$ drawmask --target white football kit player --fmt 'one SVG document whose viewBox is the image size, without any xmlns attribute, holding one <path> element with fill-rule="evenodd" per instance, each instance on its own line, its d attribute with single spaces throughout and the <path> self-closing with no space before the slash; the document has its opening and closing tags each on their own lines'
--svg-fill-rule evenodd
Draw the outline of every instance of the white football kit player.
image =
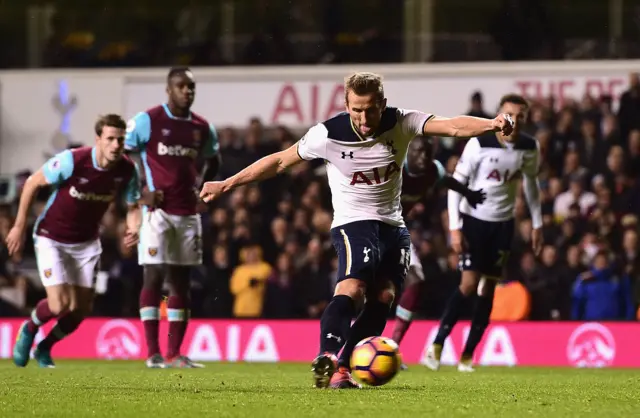
<svg viewBox="0 0 640 418">
<path fill-rule="evenodd" d="M 510 250 L 514 231 L 514 207 L 520 179 L 524 180 L 525 196 L 529 204 L 534 229 L 542 227 L 542 219 L 537 176 L 539 167 L 540 154 L 538 142 L 533 138 L 522 134 L 513 142 L 501 142 L 495 134 L 491 133 L 469 140 L 455 169 L 454 178 L 463 183 L 469 182 L 469 188 L 476 190 L 483 189 L 486 193 L 486 200 L 473 209 L 460 194 L 452 191 L 448 191 L 449 225 L 451 230 L 462 229 L 466 244 L 465 253 L 460 259 L 460 269 L 475 271 L 492 278 L 501 278 Z"/>
<path fill-rule="evenodd" d="M 332 226 L 332 237 L 339 259 L 339 281 L 352 277 L 367 282 L 374 280 L 381 268 L 394 269 L 384 276 L 400 283 L 395 284 L 400 287 L 406 273 L 410 257 L 409 236 L 404 224 L 400 201 L 402 182 L 402 168 L 410 141 L 423 132 L 424 125 L 433 116 L 421 112 L 387 107 L 383 113 L 378 134 L 374 137 L 363 138 L 355 129 L 348 114 L 344 113 L 312 127 L 298 144 L 298 154 L 304 160 L 322 159 L 326 160 L 328 181 L 331 190 L 334 215 Z"/>
</svg>

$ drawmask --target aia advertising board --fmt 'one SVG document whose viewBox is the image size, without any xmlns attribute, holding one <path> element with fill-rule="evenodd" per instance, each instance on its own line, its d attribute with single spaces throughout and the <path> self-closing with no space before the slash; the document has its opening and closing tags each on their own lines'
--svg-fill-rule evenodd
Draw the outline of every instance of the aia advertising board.
<svg viewBox="0 0 640 418">
<path fill-rule="evenodd" d="M 244 68 L 240 67 L 193 69 L 198 88 L 193 109 L 220 129 L 228 126 L 245 127 L 253 116 L 270 125 L 283 125 L 290 128 L 305 129 L 344 110 L 343 77 L 354 71 L 372 71 L 384 75 L 385 93 L 391 105 L 446 116 L 462 114 L 468 110 L 470 96 L 477 91 L 483 92 L 487 112 L 494 112 L 501 96 L 507 93 L 519 93 L 531 98 L 556 97 L 556 106 L 561 107 L 567 100 L 581 100 L 586 94 L 595 97 L 610 95 L 616 108 L 620 97 L 628 87 L 628 75 L 640 66 L 640 61 L 617 61 L 429 64 L 308 66 Z M 27 168 L 37 170 L 48 156 L 73 143 L 90 144 L 96 115 L 113 112 L 128 118 L 166 101 L 166 68 L 144 68 L 140 69 L 28 71 L 0 71 L 0 171 L 13 172 Z"/>
<path fill-rule="evenodd" d="M 476 363 L 487 366 L 556 366 L 579 367 L 640 367 L 640 358 L 637 354 L 637 348 L 640 343 L 640 323 L 517 322 L 491 324 L 476 352 Z M 319 321 L 207 320 L 192 320 L 183 345 L 183 352 L 196 361 L 257 362 L 308 362 L 315 357 L 318 347 Z M 83 359 L 143 359 L 146 355 L 143 327 L 138 319 L 101 319 L 93 318 L 84 322 L 78 331 L 54 347 L 54 358 Z M 400 348 L 404 359 L 409 364 L 421 363 L 424 353 L 437 332 L 437 321 L 415 321 Z M 455 364 L 462 350 L 470 324 L 462 322 L 457 326 L 445 345 L 442 358 L 443 364 Z M 10 358 L 13 344 L 22 320 L 0 320 L 0 358 Z M 167 322 L 161 324 L 161 347 L 167 347 Z M 40 341 L 53 324 L 51 323 L 40 330 L 36 341 Z M 394 324 L 390 320 L 383 335 L 390 336 Z"/>
</svg>

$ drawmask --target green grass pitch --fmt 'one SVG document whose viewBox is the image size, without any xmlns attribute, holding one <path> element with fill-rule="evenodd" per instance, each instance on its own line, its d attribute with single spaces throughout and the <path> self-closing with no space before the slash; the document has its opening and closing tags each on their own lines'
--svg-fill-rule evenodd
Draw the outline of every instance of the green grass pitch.
<svg viewBox="0 0 640 418">
<path fill-rule="evenodd" d="M 474 374 L 460 374 L 454 368 L 446 367 L 436 373 L 416 365 L 401 373 L 388 385 L 376 388 L 366 387 L 362 390 L 319 390 L 311 387 L 311 377 L 309 364 L 238 364 L 209 363 L 205 369 L 177 370 L 148 370 L 141 362 L 119 361 L 59 361 L 56 369 L 40 369 L 34 364 L 19 370 L 10 361 L 1 361 L 0 366 L 0 417 L 173 417 L 272 417 L 277 418 L 324 417 L 492 417 L 636 417 L 640 407 L 640 373 L 635 370 L 588 369 L 502 368 L 481 367 Z"/>
</svg>

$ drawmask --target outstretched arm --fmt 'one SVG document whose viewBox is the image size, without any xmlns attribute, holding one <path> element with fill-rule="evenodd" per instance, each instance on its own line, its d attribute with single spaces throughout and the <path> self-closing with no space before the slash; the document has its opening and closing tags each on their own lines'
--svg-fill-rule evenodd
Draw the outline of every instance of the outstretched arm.
<svg viewBox="0 0 640 418">
<path fill-rule="evenodd" d="M 322 124 L 318 124 L 310 129 L 302 139 L 296 144 L 286 150 L 269 155 L 257 161 L 230 178 L 220 182 L 205 182 L 199 196 L 205 202 L 210 202 L 214 200 L 224 193 L 240 186 L 255 182 L 263 181 L 284 172 L 291 167 L 302 162 L 304 160 L 311 160 L 326 157 L 327 135 L 327 128 Z"/>
<path fill-rule="evenodd" d="M 285 150 L 269 155 L 257 161 L 239 172 L 235 175 L 223 181 L 223 187 L 222 192 L 226 192 L 247 184 L 255 182 L 259 182 L 268 179 L 284 172 L 291 167 L 303 161 L 298 152 L 298 143 Z"/>
<path fill-rule="evenodd" d="M 430 119 L 424 124 L 423 131 L 424 135 L 456 137 L 470 137 L 479 136 L 489 132 L 501 132 L 506 135 L 510 135 L 513 130 L 513 121 L 507 114 L 502 114 L 493 119 L 487 119 L 469 116 L 459 116 L 451 118 L 441 117 L 437 116 Z"/>
</svg>

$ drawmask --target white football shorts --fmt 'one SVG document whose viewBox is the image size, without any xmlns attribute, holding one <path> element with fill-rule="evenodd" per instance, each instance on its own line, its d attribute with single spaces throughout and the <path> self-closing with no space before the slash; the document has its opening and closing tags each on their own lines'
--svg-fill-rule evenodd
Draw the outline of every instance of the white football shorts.
<svg viewBox="0 0 640 418">
<path fill-rule="evenodd" d="M 43 286 L 49 286 L 65 284 L 87 288 L 94 288 L 95 278 L 99 267 L 99 263 L 102 251 L 101 243 L 99 239 L 77 244 L 67 244 L 58 242 L 42 236 L 35 236 L 35 251 L 38 269 Z"/>
<path fill-rule="evenodd" d="M 159 208 L 149 211 L 146 207 L 143 211 L 143 216 L 138 249 L 138 259 L 140 265 L 166 264 L 171 265 L 182 265 L 186 266 L 202 264 L 202 227 L 200 215 L 181 216 L 168 214 Z"/>
</svg>

